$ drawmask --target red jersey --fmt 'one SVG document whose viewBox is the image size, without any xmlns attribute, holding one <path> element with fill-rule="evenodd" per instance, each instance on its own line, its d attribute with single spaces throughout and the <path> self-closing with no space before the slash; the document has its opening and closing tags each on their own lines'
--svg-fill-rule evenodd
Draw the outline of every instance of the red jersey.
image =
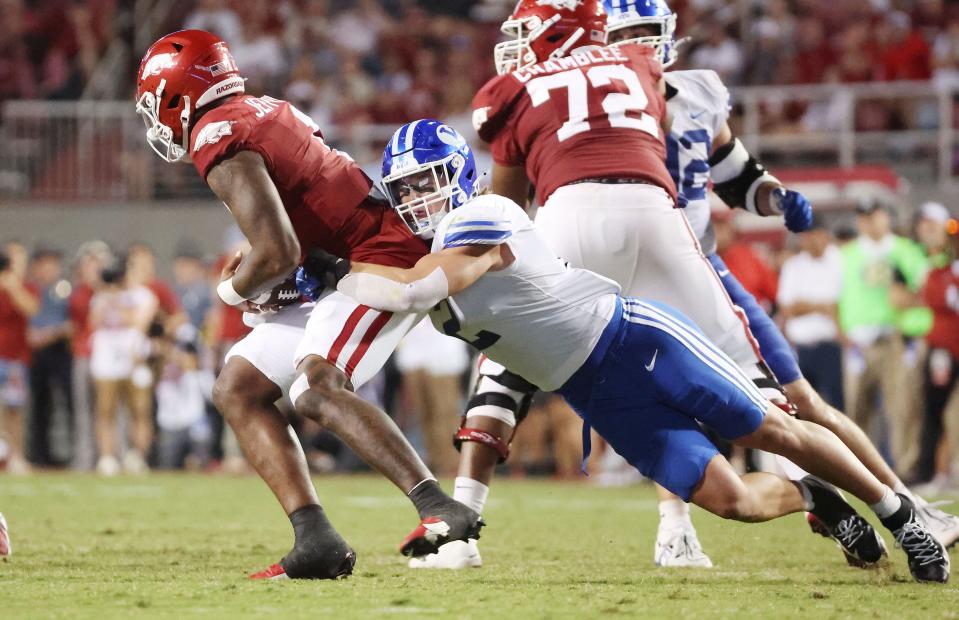
<svg viewBox="0 0 959 620">
<path fill-rule="evenodd" d="M 922 293 L 925 304 L 933 311 L 933 327 L 926 337 L 926 341 L 931 348 L 941 348 L 949 350 L 954 358 L 959 359 L 959 259 L 951 264 L 929 271 Z"/>
<path fill-rule="evenodd" d="M 204 179 L 215 165 L 241 151 L 253 151 L 261 155 L 279 194 L 304 253 L 310 248 L 319 247 L 339 257 L 391 266 L 410 267 L 428 251 L 426 245 L 414 235 L 387 202 L 369 198 L 372 182 L 350 157 L 327 146 L 316 124 L 306 115 L 287 102 L 268 97 L 241 95 L 233 98 L 204 114 L 192 130 L 190 155 L 196 168 Z"/>
<path fill-rule="evenodd" d="M 91 331 L 89 323 L 90 303 L 95 291 L 89 285 L 81 283 L 74 290 L 69 299 L 69 315 L 73 328 L 72 346 L 74 357 L 89 358 L 91 353 L 90 342 Z"/>
<path fill-rule="evenodd" d="M 663 188 L 676 201 L 676 189 L 665 165 L 666 149 L 661 125 L 666 113 L 666 103 L 659 87 L 663 70 L 651 47 L 632 44 L 613 48 L 587 48 L 560 59 L 550 60 L 492 79 L 478 92 L 473 101 L 473 124 L 482 140 L 490 143 L 494 162 L 506 166 L 524 166 L 528 177 L 537 190 L 539 202 L 542 206 L 556 189 L 576 181 L 591 178 L 633 178 L 645 180 Z"/>
<path fill-rule="evenodd" d="M 0 289 L 0 359 L 29 363 L 31 351 L 27 338 L 28 317 L 21 313 L 6 290 Z M 28 290 L 33 293 L 33 289 L 28 286 Z"/>
</svg>

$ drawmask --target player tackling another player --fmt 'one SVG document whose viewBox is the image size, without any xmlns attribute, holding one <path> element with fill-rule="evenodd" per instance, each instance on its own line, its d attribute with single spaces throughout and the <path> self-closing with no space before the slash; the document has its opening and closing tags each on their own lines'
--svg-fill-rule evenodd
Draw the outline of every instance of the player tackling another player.
<svg viewBox="0 0 959 620">
<path fill-rule="evenodd" d="M 169 34 L 154 43 L 143 58 L 138 72 L 136 108 L 147 126 L 147 140 L 160 157 L 169 162 L 189 159 L 217 196 L 224 202 L 252 246 L 248 254 L 229 263 L 217 291 L 224 302 L 256 313 L 279 297 L 270 291 L 290 277 L 308 251 L 320 248 L 339 256 L 399 267 L 412 266 L 428 249 L 409 230 L 352 159 L 326 146 L 315 122 L 285 101 L 244 94 L 244 81 L 224 41 L 206 32 L 191 30 Z M 214 387 L 214 401 L 235 433 L 246 456 L 280 502 L 294 529 L 294 547 L 279 563 L 253 576 L 259 578 L 333 578 L 351 573 L 356 555 L 324 515 L 311 481 L 302 448 L 275 402 L 287 392 L 297 412 L 329 429 L 411 498 L 422 524 L 402 545 L 403 553 L 429 552 L 441 543 L 477 535 L 482 524 L 477 513 L 447 496 L 388 415 L 353 394 L 353 389 L 375 374 L 419 316 L 376 311 L 331 290 L 314 304 L 291 304 L 272 315 L 261 315 L 260 324 L 227 354 L 228 360 Z"/>
<path fill-rule="evenodd" d="M 800 231 L 810 223 L 811 206 L 799 193 L 788 191 L 745 151 L 726 126 L 728 94 L 716 74 L 708 71 L 668 72 L 663 78 L 671 124 L 667 138 L 666 164 L 693 228 L 717 269 L 707 268 L 704 300 L 696 299 L 689 275 L 678 268 L 684 260 L 701 268 L 705 261 L 690 238 L 669 238 L 665 249 L 658 233 L 639 243 L 640 235 L 656 230 L 649 210 L 637 208 L 639 191 L 628 188 L 651 178 L 650 158 L 637 158 L 647 172 L 637 175 L 624 175 L 623 148 L 602 148 L 612 144 L 610 131 L 639 134 L 647 126 L 623 122 L 639 115 L 639 90 L 623 81 L 613 86 L 589 82 L 589 69 L 568 68 L 560 63 L 569 50 L 592 43 L 576 33 L 598 29 L 596 3 L 585 0 L 572 7 L 522 1 L 502 29 L 515 39 L 501 45 L 496 55 L 502 75 L 483 88 L 474 103 L 480 136 L 491 141 L 494 157 L 493 188 L 521 202 L 530 176 L 565 175 L 578 187 L 592 187 L 577 203 L 547 199 L 537 215 L 537 227 L 558 253 L 575 265 L 590 268 L 619 282 L 627 293 L 665 300 L 711 327 L 717 319 L 699 318 L 716 307 L 725 316 L 730 300 L 745 308 L 776 375 L 787 383 L 786 393 L 797 402 L 801 417 L 832 429 L 882 481 L 900 493 L 909 493 L 857 426 L 824 403 L 801 376 L 787 344 L 766 315 L 720 263 L 708 225 L 709 209 L 705 186 L 711 175 L 719 194 L 730 204 L 763 215 L 784 214 L 788 228 Z M 532 390 L 522 379 L 487 359 L 480 365 L 481 377 L 456 440 L 463 444 L 460 471 L 453 496 L 481 512 L 496 462 L 507 457 L 509 439 L 527 409 Z M 609 2 L 617 48 L 650 47 L 667 66 L 676 58 L 675 17 L 662 2 Z M 655 561 L 664 566 L 711 566 L 697 540 L 685 503 L 667 496 L 660 504 L 661 524 L 656 540 Z M 414 567 L 458 567 L 479 564 L 478 550 L 473 542 L 449 544 L 437 555 L 409 562 Z M 957 519 L 912 496 L 923 518 L 946 544 L 954 543 L 959 533 Z M 585 178 L 582 156 L 605 164 L 601 178 Z M 542 146 L 554 133 L 559 144 L 579 141 L 576 150 Z M 752 375 L 758 384 L 772 390 L 779 384 L 770 377 Z M 834 537 L 849 524 L 833 524 L 822 529 Z M 720 275 L 727 290 L 718 297 L 713 287 Z M 536 80 L 557 91 L 544 99 Z M 602 199 L 615 190 L 623 192 L 619 202 Z M 521 51 L 509 55 L 502 50 L 510 44 Z M 516 60 L 531 64 L 515 72 Z M 721 329 L 705 329 L 710 338 Z"/>
<path fill-rule="evenodd" d="M 432 252 L 410 269 L 355 263 L 343 278 L 319 276 L 342 292 L 368 306 L 394 312 L 428 311 L 435 327 L 463 339 L 539 387 L 562 395 L 588 424 L 643 473 L 679 496 L 723 517 L 752 523 L 807 509 L 829 522 L 848 517 L 849 506 L 822 482 L 810 476 L 796 482 L 766 472 L 737 475 L 699 425 L 703 424 L 738 445 L 782 454 L 814 474 L 837 485 L 869 504 L 906 552 L 912 574 L 919 581 L 946 582 L 950 563 L 944 549 L 917 519 L 912 502 L 880 483 L 830 431 L 816 424 L 797 420 L 767 400 L 738 367 L 683 315 L 663 304 L 620 296 L 617 283 L 586 270 L 573 268 L 556 256 L 518 205 L 497 195 L 480 196 L 453 210 L 449 197 L 463 190 L 447 173 L 449 144 L 464 161 L 473 160 L 465 139 L 436 121 L 423 120 L 404 126 L 394 136 L 385 158 L 389 170 L 388 195 L 414 231 L 432 236 Z M 859 538 L 848 547 L 862 562 L 877 563 L 886 553 L 881 539 L 865 521 L 857 517 Z M 405 149 L 397 150 L 397 136 L 413 133 Z M 342 261 L 329 261 L 332 270 L 341 275 Z"/>
</svg>

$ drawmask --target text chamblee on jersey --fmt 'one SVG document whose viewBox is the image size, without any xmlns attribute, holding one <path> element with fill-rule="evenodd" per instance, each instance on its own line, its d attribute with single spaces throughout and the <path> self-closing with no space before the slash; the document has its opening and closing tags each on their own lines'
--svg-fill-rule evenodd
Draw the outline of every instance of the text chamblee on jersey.
<svg viewBox="0 0 959 620">
<path fill-rule="evenodd" d="M 565 57 L 547 60 L 527 68 L 515 71 L 511 74 L 521 83 L 525 83 L 536 76 L 585 66 L 592 64 L 607 62 L 624 62 L 629 60 L 618 48 L 596 47 L 576 51 Z"/>
</svg>

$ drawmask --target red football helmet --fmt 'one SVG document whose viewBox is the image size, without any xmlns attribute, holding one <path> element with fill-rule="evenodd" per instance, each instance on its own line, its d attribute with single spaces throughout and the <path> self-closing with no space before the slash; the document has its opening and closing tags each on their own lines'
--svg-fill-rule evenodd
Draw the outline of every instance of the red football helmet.
<svg viewBox="0 0 959 620">
<path fill-rule="evenodd" d="M 549 59 L 564 57 L 576 48 L 591 45 L 606 45 L 606 15 L 601 0 L 520 0 L 510 17 L 501 25 L 501 32 L 512 38 L 496 45 L 494 49 L 494 62 L 499 76 Z"/>
<path fill-rule="evenodd" d="M 167 162 L 174 162 L 183 159 L 189 151 L 189 129 L 196 110 L 220 98 L 244 92 L 244 81 L 225 42 L 213 34 L 199 30 L 183 30 L 162 37 L 151 46 L 141 61 L 137 79 L 136 108 L 147 128 L 147 140 L 156 153 Z"/>
</svg>

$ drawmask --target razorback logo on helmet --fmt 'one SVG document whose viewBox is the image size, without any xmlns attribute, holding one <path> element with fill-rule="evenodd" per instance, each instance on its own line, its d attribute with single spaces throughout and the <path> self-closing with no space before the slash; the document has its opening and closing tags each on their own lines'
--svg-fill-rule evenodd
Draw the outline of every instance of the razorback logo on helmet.
<svg viewBox="0 0 959 620">
<path fill-rule="evenodd" d="M 141 80 L 153 75 L 158 75 L 164 70 L 173 67 L 175 63 L 175 55 L 170 53 L 162 53 L 149 58 L 144 65 L 142 73 L 140 77 Z"/>
<path fill-rule="evenodd" d="M 582 4 L 582 0 L 536 0 L 536 6 L 550 6 L 558 10 L 566 9 L 569 10 L 575 10 L 575 8 Z"/>
<path fill-rule="evenodd" d="M 199 150 L 203 145 L 218 143 L 222 137 L 232 134 L 232 126 L 235 121 L 219 121 L 212 122 L 202 128 L 197 136 L 193 150 L 195 152 Z"/>
</svg>

